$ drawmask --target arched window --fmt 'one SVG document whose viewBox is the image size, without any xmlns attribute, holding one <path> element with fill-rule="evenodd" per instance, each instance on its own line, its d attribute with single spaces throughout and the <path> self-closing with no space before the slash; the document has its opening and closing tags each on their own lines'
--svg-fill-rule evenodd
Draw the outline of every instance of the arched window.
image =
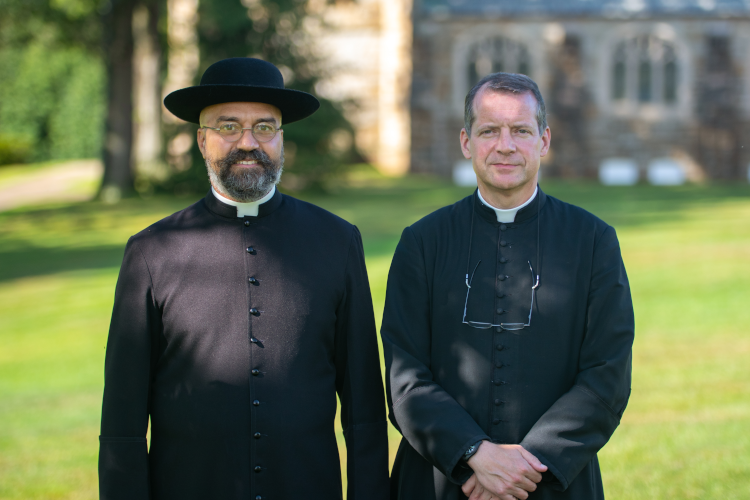
<svg viewBox="0 0 750 500">
<path fill-rule="evenodd" d="M 530 62 L 528 50 L 524 45 L 503 37 L 493 37 L 474 44 L 469 51 L 468 78 L 470 87 L 474 85 L 482 78 L 488 74 L 501 71 L 529 75 L 530 71 Z"/>
<path fill-rule="evenodd" d="M 612 78 L 611 97 L 614 102 L 627 102 L 639 104 L 647 104 L 652 103 L 672 106 L 676 104 L 678 99 L 678 85 L 679 71 L 674 44 L 656 36 L 650 35 L 643 35 L 618 43 L 615 47 L 612 58 L 611 72 Z"/>
</svg>

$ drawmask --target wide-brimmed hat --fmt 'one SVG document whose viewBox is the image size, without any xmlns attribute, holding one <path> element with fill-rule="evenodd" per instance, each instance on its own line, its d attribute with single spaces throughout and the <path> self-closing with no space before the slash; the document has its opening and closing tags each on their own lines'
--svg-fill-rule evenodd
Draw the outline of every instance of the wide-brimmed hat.
<svg viewBox="0 0 750 500">
<path fill-rule="evenodd" d="M 282 75 L 276 66 L 260 59 L 241 57 L 221 60 L 211 65 L 202 76 L 200 85 L 181 89 L 168 94 L 163 101 L 166 108 L 176 116 L 186 121 L 198 124 L 201 111 L 211 105 L 230 102 L 259 102 L 273 105 L 280 109 L 282 114 L 282 123 L 287 124 L 304 118 L 314 113 L 320 106 L 319 101 L 309 93 L 285 88 Z"/>
</svg>

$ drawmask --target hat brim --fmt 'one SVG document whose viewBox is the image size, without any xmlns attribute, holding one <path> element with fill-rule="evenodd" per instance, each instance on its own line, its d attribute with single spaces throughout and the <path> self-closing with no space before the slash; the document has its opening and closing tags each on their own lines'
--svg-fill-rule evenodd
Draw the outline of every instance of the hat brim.
<svg viewBox="0 0 750 500">
<path fill-rule="evenodd" d="M 259 102 L 273 105 L 280 109 L 282 116 L 282 124 L 287 124 L 300 120 L 313 114 L 320 106 L 318 99 L 308 93 L 292 89 L 284 89 L 275 87 L 223 84 L 214 84 L 189 87 L 175 91 L 166 96 L 164 100 L 165 107 L 177 117 L 192 123 L 200 124 L 200 114 L 203 109 L 211 105 L 230 102 Z"/>
</svg>

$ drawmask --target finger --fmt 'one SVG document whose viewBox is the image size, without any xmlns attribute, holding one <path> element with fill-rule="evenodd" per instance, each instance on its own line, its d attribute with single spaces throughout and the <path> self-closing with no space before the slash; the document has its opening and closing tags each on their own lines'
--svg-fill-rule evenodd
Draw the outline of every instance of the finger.
<svg viewBox="0 0 750 500">
<path fill-rule="evenodd" d="M 475 489 L 476 483 L 476 476 L 473 474 L 462 486 L 461 488 L 464 494 L 468 497 L 470 496 L 471 492 Z"/>
<path fill-rule="evenodd" d="M 521 447 L 520 446 L 520 451 L 522 455 L 526 460 L 536 471 L 540 472 L 544 472 L 549 468 L 540 461 L 539 462 L 538 458 L 528 451 Z"/>
</svg>

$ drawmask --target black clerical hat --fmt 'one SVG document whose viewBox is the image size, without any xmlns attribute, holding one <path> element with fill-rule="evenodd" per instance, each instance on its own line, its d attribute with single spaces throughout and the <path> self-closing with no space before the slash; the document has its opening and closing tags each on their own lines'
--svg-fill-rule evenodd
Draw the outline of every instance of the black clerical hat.
<svg viewBox="0 0 750 500">
<path fill-rule="evenodd" d="M 199 124 L 199 117 L 202 110 L 211 105 L 230 102 L 259 102 L 273 105 L 280 109 L 282 114 L 282 123 L 287 124 L 304 118 L 314 113 L 321 104 L 314 96 L 305 92 L 284 88 L 283 77 L 277 67 L 268 62 L 253 58 L 240 57 L 221 60 L 211 65 L 202 76 L 200 85 L 181 89 L 168 94 L 163 101 L 166 108 L 176 116 L 186 121 Z"/>
</svg>

